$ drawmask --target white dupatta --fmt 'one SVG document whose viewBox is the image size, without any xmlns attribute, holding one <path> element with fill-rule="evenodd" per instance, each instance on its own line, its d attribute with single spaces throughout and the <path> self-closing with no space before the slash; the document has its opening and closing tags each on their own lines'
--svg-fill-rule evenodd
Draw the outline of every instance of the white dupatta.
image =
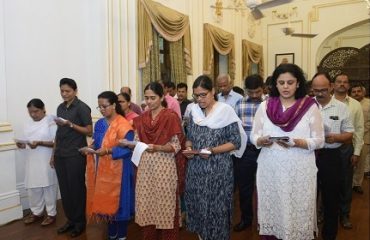
<svg viewBox="0 0 370 240">
<path fill-rule="evenodd" d="M 222 128 L 231 124 L 232 123 L 237 122 L 241 139 L 241 144 L 240 148 L 232 151 L 229 153 L 239 158 L 242 157 L 246 147 L 247 141 L 247 136 L 242 126 L 242 123 L 231 106 L 221 102 L 216 102 L 213 107 L 210 113 L 206 117 L 202 110 L 199 106 L 199 104 L 195 104 L 192 106 L 191 113 L 194 123 L 200 126 L 205 126 L 214 129 Z"/>
</svg>

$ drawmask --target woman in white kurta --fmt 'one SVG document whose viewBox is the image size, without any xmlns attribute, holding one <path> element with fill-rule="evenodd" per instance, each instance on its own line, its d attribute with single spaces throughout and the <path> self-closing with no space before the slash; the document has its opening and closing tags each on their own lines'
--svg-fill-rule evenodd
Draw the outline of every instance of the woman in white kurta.
<svg viewBox="0 0 370 240">
<path fill-rule="evenodd" d="M 55 170 L 51 167 L 49 163 L 52 152 L 53 143 L 56 130 L 56 126 L 53 117 L 45 115 L 45 110 L 44 103 L 39 99 L 32 99 L 27 105 L 28 111 L 31 118 L 24 126 L 24 139 L 29 143 L 21 142 L 17 142 L 17 146 L 25 150 L 25 186 L 28 191 L 28 195 L 31 212 L 23 221 L 27 224 L 32 223 L 43 218 L 44 207 L 46 209 L 47 216 L 44 219 L 41 225 L 45 226 L 55 222 L 56 210 L 57 186 L 57 182 Z"/>
<path fill-rule="evenodd" d="M 258 158 L 257 174 L 256 178 L 258 197 L 258 220 L 262 239 L 314 240 L 314 232 L 317 232 L 316 215 L 316 169 L 314 150 L 322 147 L 324 143 L 324 133 L 322 120 L 320 112 L 314 100 L 306 95 L 305 80 L 301 69 L 293 64 L 285 64 L 277 67 L 272 75 L 272 91 L 270 97 L 262 103 L 256 113 L 251 135 L 252 141 L 257 147 L 262 149 Z M 281 137 L 283 136 L 289 137 L 288 141 L 272 139 L 269 137 Z"/>
</svg>

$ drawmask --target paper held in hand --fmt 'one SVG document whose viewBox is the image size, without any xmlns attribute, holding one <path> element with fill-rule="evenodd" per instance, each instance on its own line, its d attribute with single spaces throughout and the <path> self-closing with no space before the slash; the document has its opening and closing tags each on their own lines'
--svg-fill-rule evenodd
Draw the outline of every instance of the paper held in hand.
<svg viewBox="0 0 370 240">
<path fill-rule="evenodd" d="M 210 155 L 212 154 L 211 151 L 210 151 L 206 149 L 203 149 L 199 150 L 183 150 L 182 152 L 185 154 L 194 154 L 192 155 L 203 154 Z"/>
<path fill-rule="evenodd" d="M 53 115 L 52 118 L 53 116 L 54 121 L 64 122 L 68 121 L 67 120 L 61 117 L 58 117 Z"/>
<path fill-rule="evenodd" d="M 94 149 L 87 147 L 82 147 L 84 148 L 80 148 L 79 151 L 81 152 L 85 152 L 93 154 L 96 154 L 96 151 Z"/>
<path fill-rule="evenodd" d="M 13 140 L 17 143 L 24 144 L 30 144 L 31 142 L 31 141 L 23 139 L 15 139 Z"/>
<path fill-rule="evenodd" d="M 131 160 L 136 166 L 138 166 L 142 155 L 145 150 L 149 147 L 148 145 L 142 142 L 136 142 L 135 148 L 133 152 L 133 154 Z"/>
</svg>

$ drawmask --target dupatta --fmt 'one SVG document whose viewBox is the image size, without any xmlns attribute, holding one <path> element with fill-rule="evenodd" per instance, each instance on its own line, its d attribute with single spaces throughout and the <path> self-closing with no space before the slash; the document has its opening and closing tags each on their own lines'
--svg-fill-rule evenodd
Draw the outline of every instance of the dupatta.
<svg viewBox="0 0 370 240">
<path fill-rule="evenodd" d="M 232 151 L 229 153 L 239 158 L 242 157 L 246 147 L 247 141 L 247 136 L 242 126 L 242 122 L 236 114 L 233 108 L 227 104 L 222 102 L 216 102 L 213 107 L 212 111 L 206 116 L 204 114 L 202 110 L 199 106 L 199 104 L 194 104 L 192 107 L 191 112 L 193 119 L 194 123 L 200 126 L 206 126 L 212 129 L 222 128 L 231 124 L 235 122 L 238 124 L 238 128 L 241 140 L 240 148 Z"/>
<path fill-rule="evenodd" d="M 306 96 L 297 100 L 291 107 L 284 111 L 279 97 L 269 97 L 267 101 L 267 105 L 266 112 L 268 117 L 271 121 L 273 123 L 284 131 L 287 132 L 291 132 L 302 118 L 311 106 L 317 102 L 311 97 Z"/>
<path fill-rule="evenodd" d="M 148 144 L 153 144 L 164 145 L 169 142 L 174 135 L 177 135 L 181 145 L 181 149 L 185 149 L 185 137 L 182 129 L 180 120 L 176 112 L 167 108 L 163 108 L 156 118 L 157 119 L 152 119 L 151 115 L 151 111 L 146 111 L 141 115 L 133 119 L 135 129 L 141 142 Z M 178 177 L 178 182 L 179 192 L 182 193 L 184 189 L 185 179 L 186 159 L 181 150 L 175 156 L 176 160 L 177 171 Z"/>
<path fill-rule="evenodd" d="M 98 164 L 96 165 L 95 155 L 89 153 L 87 156 L 86 176 L 87 194 L 87 199 L 86 208 L 88 219 L 95 218 L 101 218 L 109 220 L 115 215 L 119 207 L 120 198 L 123 161 L 119 160 L 113 160 L 111 154 L 100 156 Z M 133 130 L 129 122 L 123 117 L 121 115 L 117 115 L 110 124 L 104 136 L 101 146 L 101 148 L 112 148 L 118 145 L 120 139 L 123 139 L 130 130 Z"/>
</svg>

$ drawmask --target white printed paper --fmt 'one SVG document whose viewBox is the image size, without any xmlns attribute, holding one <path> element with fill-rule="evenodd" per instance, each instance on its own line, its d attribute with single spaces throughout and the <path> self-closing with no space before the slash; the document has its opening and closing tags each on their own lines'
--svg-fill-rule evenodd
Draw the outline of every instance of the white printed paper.
<svg viewBox="0 0 370 240">
<path fill-rule="evenodd" d="M 136 166 L 138 166 L 142 155 L 144 151 L 148 148 L 148 145 L 142 142 L 137 142 L 135 147 L 133 153 L 131 160 Z"/>
</svg>

